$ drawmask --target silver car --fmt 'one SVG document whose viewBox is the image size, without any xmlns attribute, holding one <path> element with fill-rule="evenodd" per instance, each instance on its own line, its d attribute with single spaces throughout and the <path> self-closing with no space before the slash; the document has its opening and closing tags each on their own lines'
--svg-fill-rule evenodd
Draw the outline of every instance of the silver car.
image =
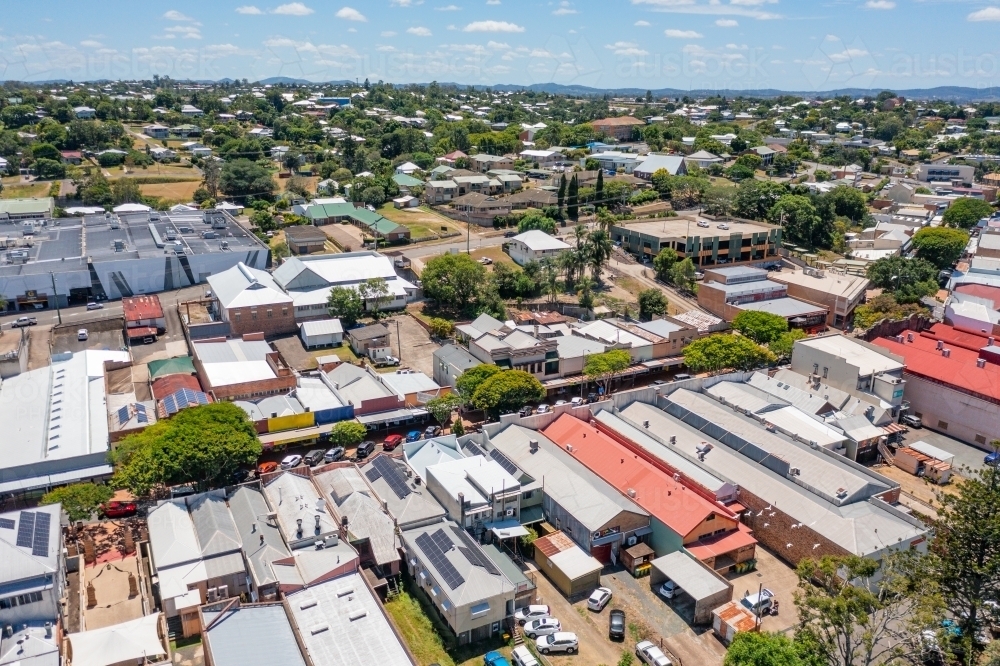
<svg viewBox="0 0 1000 666">
<path fill-rule="evenodd" d="M 576 633 L 566 632 L 558 632 L 540 637 L 536 642 L 536 646 L 539 652 L 545 655 L 555 652 L 564 652 L 568 654 L 575 654 L 578 650 L 578 639 Z"/>
<path fill-rule="evenodd" d="M 529 622 L 524 625 L 524 634 L 530 638 L 535 639 L 539 637 L 561 631 L 561 623 L 556 618 L 540 618 Z"/>
<path fill-rule="evenodd" d="M 636 646 L 636 654 L 640 661 L 648 666 L 672 666 L 671 660 L 664 654 L 662 650 L 650 641 L 641 641 Z"/>
</svg>

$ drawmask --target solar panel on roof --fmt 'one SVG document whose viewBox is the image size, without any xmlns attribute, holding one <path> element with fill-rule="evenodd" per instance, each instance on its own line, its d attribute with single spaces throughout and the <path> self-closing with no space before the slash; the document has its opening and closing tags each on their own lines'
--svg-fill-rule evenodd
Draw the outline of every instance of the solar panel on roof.
<svg viewBox="0 0 1000 666">
<path fill-rule="evenodd" d="M 51 515 L 47 513 L 39 512 L 35 514 L 35 520 L 34 533 L 32 545 L 32 555 L 37 556 L 47 556 L 51 522 Z"/>
<path fill-rule="evenodd" d="M 446 534 L 443 529 L 440 529 L 431 534 L 431 537 L 442 551 L 447 551 L 454 547 L 454 543 Z"/>
<path fill-rule="evenodd" d="M 380 456 L 374 460 L 373 467 L 378 470 L 382 477 L 397 496 L 398 498 L 403 499 L 412 492 L 406 484 L 406 480 L 402 473 L 388 457 Z"/>
<path fill-rule="evenodd" d="M 500 465 L 505 470 L 512 475 L 518 474 L 518 469 L 514 463 L 507 458 L 499 449 L 493 449 L 490 453 L 490 457 Z"/>
<path fill-rule="evenodd" d="M 451 526 L 452 530 L 465 545 L 458 548 L 466 558 L 472 565 L 483 567 L 488 573 L 499 576 L 500 572 L 491 559 L 483 552 L 475 541 L 464 529 L 455 526 Z"/>
<path fill-rule="evenodd" d="M 470 441 L 465 444 L 465 448 L 469 451 L 475 456 L 476 455 L 481 456 L 485 456 L 485 454 L 474 442 Z"/>
<path fill-rule="evenodd" d="M 23 511 L 20 514 L 16 542 L 17 547 L 31 548 L 32 544 L 35 520 L 35 513 L 31 512 Z"/>
<path fill-rule="evenodd" d="M 382 476 L 376 465 L 371 468 L 365 474 L 370 482 L 374 482 Z M 381 458 L 377 458 L 377 460 Z"/>
<path fill-rule="evenodd" d="M 15 529 L 16 523 L 13 519 L 5 518 L 0 518 L 0 528 L 9 529 Z"/>
<path fill-rule="evenodd" d="M 144 412 L 140 412 L 142 413 L 137 413 L 137 422 L 142 423 L 148 423 L 148 417 L 146 413 Z"/>
<path fill-rule="evenodd" d="M 127 405 L 118 409 L 117 413 L 117 417 L 120 424 L 126 423 L 129 419 L 129 409 Z"/>
<path fill-rule="evenodd" d="M 135 403 L 134 407 L 137 413 L 144 414 L 146 413 L 146 406 L 140 403 Z"/>
<path fill-rule="evenodd" d="M 432 567 L 443 579 L 450 589 L 454 590 L 465 582 L 464 578 L 446 557 L 445 552 L 439 547 L 439 541 L 432 538 L 440 534 L 447 539 L 442 530 L 438 530 L 434 535 L 422 534 L 414 540 L 428 558 Z"/>
</svg>

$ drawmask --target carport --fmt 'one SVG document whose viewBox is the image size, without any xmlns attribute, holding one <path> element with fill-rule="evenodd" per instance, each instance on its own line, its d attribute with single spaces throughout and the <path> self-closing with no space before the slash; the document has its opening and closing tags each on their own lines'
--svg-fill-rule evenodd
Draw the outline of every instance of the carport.
<svg viewBox="0 0 1000 666">
<path fill-rule="evenodd" d="M 707 567 L 685 551 L 681 550 L 652 560 L 651 565 L 650 581 L 655 591 L 667 578 L 674 581 L 683 593 L 694 600 L 693 624 L 706 624 L 712 621 L 712 610 L 732 600 L 733 585 Z"/>
<path fill-rule="evenodd" d="M 539 569 L 547 575 L 553 583 L 567 598 L 571 599 L 587 594 L 600 585 L 600 575 L 603 565 L 580 547 L 560 530 L 546 536 L 537 538 L 534 542 L 534 557 Z"/>
</svg>

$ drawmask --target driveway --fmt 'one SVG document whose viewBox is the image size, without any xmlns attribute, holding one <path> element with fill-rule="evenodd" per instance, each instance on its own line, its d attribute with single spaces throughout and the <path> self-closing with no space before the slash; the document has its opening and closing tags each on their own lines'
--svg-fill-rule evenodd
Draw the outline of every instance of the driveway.
<svg viewBox="0 0 1000 666">
<path fill-rule="evenodd" d="M 401 360 L 401 367 L 408 367 L 433 377 L 433 353 L 441 346 L 432 340 L 426 330 L 412 317 L 406 314 L 397 314 L 382 321 L 390 331 L 391 346 Z"/>
<path fill-rule="evenodd" d="M 914 442 L 923 441 L 953 454 L 955 458 L 953 467 L 960 473 L 964 474 L 960 468 L 968 467 L 974 470 L 980 470 L 984 465 L 984 457 L 989 450 L 970 445 L 948 436 L 931 430 L 927 428 L 920 429 L 910 429 L 903 437 L 904 444 L 909 444 Z"/>
</svg>

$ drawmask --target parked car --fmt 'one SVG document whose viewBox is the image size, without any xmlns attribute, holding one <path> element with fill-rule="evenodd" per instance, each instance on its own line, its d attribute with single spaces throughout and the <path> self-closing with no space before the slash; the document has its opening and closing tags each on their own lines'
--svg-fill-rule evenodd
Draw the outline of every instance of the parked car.
<svg viewBox="0 0 1000 666">
<path fill-rule="evenodd" d="M 729 225 L 724 223 L 717 224 L 717 228 L 723 230 L 728 230 L 730 229 Z"/>
<path fill-rule="evenodd" d="M 542 414 L 549 413 L 551 410 L 550 406 L 544 403 L 537 406 L 536 414 Z"/>
<path fill-rule="evenodd" d="M 504 233 L 504 238 L 512 238 L 518 235 L 518 231 L 508 231 Z"/>
<path fill-rule="evenodd" d="M 489 651 L 484 656 L 484 666 L 510 666 L 510 665 L 506 658 L 500 653 L 496 651 Z"/>
<path fill-rule="evenodd" d="M 424 439 L 429 439 L 440 435 L 442 431 L 440 426 L 431 425 L 426 428 L 423 433 Z"/>
<path fill-rule="evenodd" d="M 103 309 L 104 305 L 100 303 L 94 302 L 88 302 L 86 306 L 87 310 L 94 310 Z"/>
<path fill-rule="evenodd" d="M 555 633 L 561 630 L 561 623 L 555 618 L 548 617 L 546 618 L 540 618 L 527 622 L 524 626 L 524 634 L 530 638 L 535 639 L 541 636 Z"/>
<path fill-rule="evenodd" d="M 304 456 L 303 461 L 307 466 L 312 467 L 316 465 L 323 460 L 325 453 L 324 449 L 315 449 L 310 451 Z"/>
<path fill-rule="evenodd" d="M 664 654 L 662 650 L 650 641 L 641 641 L 636 646 L 636 655 L 640 661 L 648 666 L 672 666 L 672 661 Z"/>
<path fill-rule="evenodd" d="M 571 399 L 571 404 L 575 407 L 579 406 L 585 403 L 583 398 L 578 396 Z"/>
<path fill-rule="evenodd" d="M 170 490 L 171 498 L 186 497 L 195 494 L 196 490 L 194 485 L 187 484 L 172 487 Z"/>
<path fill-rule="evenodd" d="M 610 601 L 612 597 L 612 591 L 606 587 L 600 587 L 595 589 L 588 599 L 587 605 L 590 610 L 601 612 Z"/>
<path fill-rule="evenodd" d="M 597 402 L 598 398 L 596 392 L 589 392 L 587 396 L 586 401 L 589 405 L 590 404 Z"/>
<path fill-rule="evenodd" d="M 994 453 L 987 454 L 984 459 L 984 464 L 991 465 L 996 465 L 1000 460 L 1000 452 L 992 452 Z"/>
<path fill-rule="evenodd" d="M 539 666 L 538 662 L 527 647 L 521 645 L 516 647 L 512 651 L 512 661 L 515 666 Z"/>
<path fill-rule="evenodd" d="M 774 605 L 774 595 L 772 591 L 764 587 L 761 592 L 749 595 L 743 598 L 740 603 L 746 608 L 756 615 L 764 615 L 769 613 Z"/>
<path fill-rule="evenodd" d="M 708 222 L 704 220 L 700 220 L 696 223 L 698 227 L 707 228 L 710 226 Z"/>
<path fill-rule="evenodd" d="M 277 470 L 279 466 L 278 462 L 270 461 L 259 464 L 257 470 L 259 475 L 273 472 Z"/>
<path fill-rule="evenodd" d="M 532 408 L 529 406 L 524 406 L 519 410 L 518 415 L 521 417 L 526 417 L 532 415 Z"/>
<path fill-rule="evenodd" d="M 906 415 L 902 417 L 902 423 L 908 427 L 916 429 L 922 429 L 922 421 L 920 417 L 913 415 Z"/>
<path fill-rule="evenodd" d="M 569 403 L 568 402 L 567 400 L 558 400 L 555 402 L 555 406 L 561 406 Z"/>
<path fill-rule="evenodd" d="M 80 328 L 82 329 L 78 329 L 77 335 L 78 341 L 84 341 L 88 340 L 89 336 L 88 329 L 84 328 Z"/>
<path fill-rule="evenodd" d="M 383 444 L 383 450 L 388 451 L 392 451 L 402 443 L 403 439 L 402 435 L 396 434 L 390 434 L 384 439 Z"/>
<path fill-rule="evenodd" d="M 100 506 L 100 514 L 107 518 L 119 518 L 133 516 L 138 512 L 138 505 L 134 502 L 112 501 Z"/>
<path fill-rule="evenodd" d="M 671 580 L 667 579 L 658 589 L 658 593 L 662 596 L 668 599 L 672 599 L 676 595 L 678 588 L 677 584 Z"/>
<path fill-rule="evenodd" d="M 523 626 L 529 621 L 540 618 L 546 617 L 550 617 L 550 607 L 547 605 L 529 605 L 517 611 L 514 616 L 516 621 Z"/>
<path fill-rule="evenodd" d="M 688 380 L 692 378 L 690 374 L 682 373 L 678 373 L 680 374 L 676 374 L 673 378 L 673 381 L 681 381 Z"/>
<path fill-rule="evenodd" d="M 418 430 L 414 430 L 407 433 L 406 438 L 406 442 L 413 442 L 417 441 L 421 439 L 422 433 Z"/>
<path fill-rule="evenodd" d="M 302 456 L 294 454 L 285 457 L 280 463 L 280 467 L 285 470 L 291 469 L 298 466 L 302 461 Z"/>
<path fill-rule="evenodd" d="M 625 612 L 619 609 L 615 609 L 610 612 L 609 621 L 609 638 L 612 640 L 625 640 Z"/>
<path fill-rule="evenodd" d="M 323 456 L 324 462 L 329 463 L 338 461 L 343 459 L 345 455 L 345 448 L 338 446 L 328 449 Z"/>
<path fill-rule="evenodd" d="M 24 316 L 18 318 L 10 324 L 12 328 L 17 328 L 37 325 L 37 321 L 35 317 L 30 317 Z"/>
<path fill-rule="evenodd" d="M 494 262 L 491 258 L 487 257 L 483 257 L 479 259 L 479 263 L 480 263 L 485 266 L 486 265 L 490 265 Z"/>
<path fill-rule="evenodd" d="M 571 632 L 558 632 L 540 637 L 536 642 L 536 646 L 539 652 L 545 655 L 555 652 L 564 652 L 568 654 L 575 654 L 578 650 L 578 639 L 576 634 Z"/>
<path fill-rule="evenodd" d="M 356 452 L 356 458 L 361 459 L 365 458 L 373 452 L 375 447 L 375 442 L 370 440 L 364 441 L 358 445 Z"/>
</svg>

